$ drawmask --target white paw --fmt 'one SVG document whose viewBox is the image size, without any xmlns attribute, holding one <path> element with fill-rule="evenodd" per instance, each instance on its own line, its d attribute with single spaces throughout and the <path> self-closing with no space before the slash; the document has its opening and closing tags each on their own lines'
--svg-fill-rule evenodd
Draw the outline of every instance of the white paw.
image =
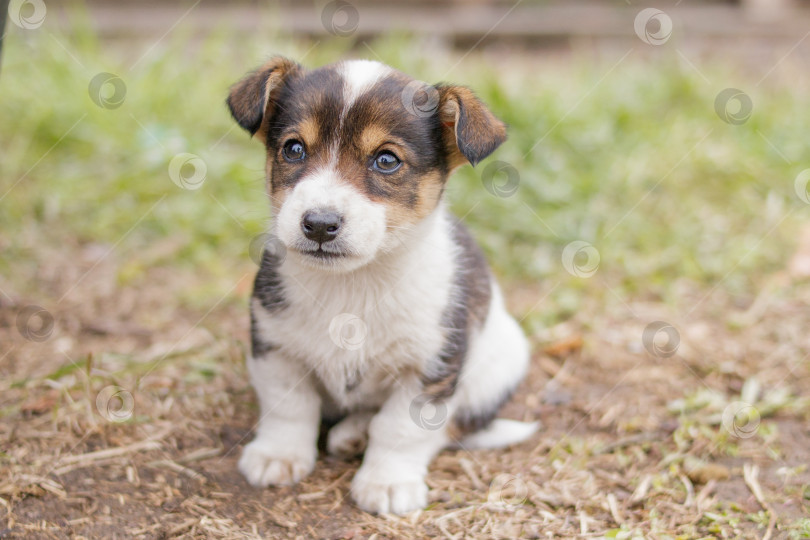
<svg viewBox="0 0 810 540">
<path fill-rule="evenodd" d="M 343 457 L 353 457 L 362 454 L 367 445 L 368 439 L 368 426 L 371 416 L 370 414 L 357 413 L 346 418 L 331 428 L 327 436 L 327 450 L 330 454 Z"/>
<path fill-rule="evenodd" d="M 371 469 L 362 465 L 352 482 L 351 491 L 354 500 L 360 508 L 368 512 L 383 514 L 390 513 L 402 515 L 418 509 L 424 508 L 427 504 L 428 488 L 421 474 L 412 474 L 394 473 Z"/>
<path fill-rule="evenodd" d="M 301 449 L 257 439 L 247 445 L 244 449 L 238 464 L 238 468 L 250 484 L 256 487 L 266 487 L 270 485 L 293 485 L 305 477 L 313 470 L 316 457 L 315 449 Z"/>
</svg>

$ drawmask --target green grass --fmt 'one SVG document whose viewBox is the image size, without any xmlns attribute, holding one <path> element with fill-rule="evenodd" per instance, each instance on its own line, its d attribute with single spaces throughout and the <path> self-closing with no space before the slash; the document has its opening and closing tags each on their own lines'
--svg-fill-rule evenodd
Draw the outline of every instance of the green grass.
<svg viewBox="0 0 810 540">
<path fill-rule="evenodd" d="M 229 85 L 272 53 L 284 53 L 312 67 L 347 56 L 376 57 L 427 81 L 449 80 L 471 86 L 510 127 L 509 142 L 477 168 L 465 167 L 452 179 L 448 194 L 455 212 L 464 216 L 489 254 L 497 273 L 509 281 L 558 283 L 538 321 L 547 322 L 568 316 L 589 295 L 617 301 L 603 286 L 608 283 L 618 294 L 676 301 L 678 283 L 685 279 L 707 289 L 721 281 L 721 289 L 746 297 L 756 291 L 765 275 L 784 266 L 799 222 L 810 210 L 794 193 L 793 180 L 810 162 L 805 140 L 810 117 L 810 95 L 741 75 L 728 68 L 701 64 L 712 83 L 674 57 L 642 62 L 636 50 L 617 66 L 574 59 L 563 67 L 528 57 L 501 65 L 474 52 L 448 73 L 459 57 L 434 52 L 405 36 L 389 37 L 350 53 L 344 41 L 315 44 L 265 37 L 246 39 L 223 32 L 200 41 L 179 30 L 141 58 L 144 48 L 100 43 L 84 29 L 72 36 L 54 35 L 45 26 L 38 31 L 9 30 L 0 77 L 0 237 L 2 252 L 0 267 L 23 291 L 28 280 L 20 278 L 42 263 L 37 246 L 103 243 L 125 260 L 118 280 L 136 285 L 147 267 L 161 265 L 188 271 L 213 284 L 201 292 L 178 291 L 183 298 L 195 296 L 201 306 L 227 291 L 247 263 L 250 238 L 261 232 L 269 216 L 263 194 L 263 149 L 234 125 L 223 102 Z M 747 91 L 755 104 L 752 117 L 739 127 L 722 122 L 713 109 L 716 93 L 730 85 Z M 166 172 L 171 158 L 184 151 L 201 156 L 207 167 L 206 181 L 196 192 L 179 189 Z M 597 247 L 601 260 L 598 272 L 588 279 L 568 275 L 561 262 L 562 248 L 577 239 Z M 497 198 L 484 189 L 480 176 L 492 160 L 508 161 L 520 174 L 519 191 L 510 198 Z M 117 74 L 126 84 L 126 99 L 118 109 L 101 109 L 89 98 L 88 83 L 99 71 Z"/>
</svg>

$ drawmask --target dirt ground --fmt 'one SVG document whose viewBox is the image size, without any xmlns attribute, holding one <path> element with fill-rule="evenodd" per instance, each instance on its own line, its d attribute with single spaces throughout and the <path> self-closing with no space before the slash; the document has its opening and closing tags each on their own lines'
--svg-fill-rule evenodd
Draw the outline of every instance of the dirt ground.
<svg viewBox="0 0 810 540">
<path fill-rule="evenodd" d="M 406 517 L 372 516 L 355 508 L 347 492 L 357 464 L 322 455 L 313 474 L 296 487 L 255 490 L 236 471 L 236 462 L 258 415 L 244 368 L 248 321 L 245 307 L 253 268 L 247 267 L 223 302 L 198 310 L 178 308 L 171 294 L 183 276 L 165 268 L 153 268 L 138 286 L 119 287 L 114 277 L 122 259 L 85 248 L 78 257 L 68 245 L 47 256 L 51 264 L 31 270 L 38 297 L 22 297 L 4 277 L 0 299 L 0 537 L 5 538 L 381 538 L 652 537 L 800 538 L 807 534 L 810 446 L 808 422 L 810 287 L 780 273 L 758 299 L 740 299 L 683 284 L 679 296 L 680 315 L 661 302 L 643 298 L 588 305 L 570 320 L 532 335 L 534 350 L 530 375 L 502 416 L 543 422 L 543 429 L 529 441 L 506 451 L 444 451 L 429 468 L 430 507 Z M 508 283 L 511 310 L 518 314 L 544 309 L 542 299 L 552 283 L 524 287 Z M 646 324 L 658 320 L 671 321 L 675 341 L 643 341 Z M 52 306 L 53 325 L 24 308 L 34 305 Z"/>
</svg>

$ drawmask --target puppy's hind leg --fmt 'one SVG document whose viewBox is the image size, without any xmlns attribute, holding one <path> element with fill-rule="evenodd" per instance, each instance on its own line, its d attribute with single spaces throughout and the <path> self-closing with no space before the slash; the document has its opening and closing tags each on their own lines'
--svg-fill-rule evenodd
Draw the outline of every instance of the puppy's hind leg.
<svg viewBox="0 0 810 540">
<path fill-rule="evenodd" d="M 361 411 L 352 413 L 330 429 L 327 436 L 327 450 L 330 454 L 346 458 L 354 457 L 363 453 L 368 443 L 368 430 L 370 422 L 373 417 L 373 413 L 368 411 Z"/>
<path fill-rule="evenodd" d="M 489 313 L 484 326 L 473 342 L 460 377 L 455 397 L 458 409 L 453 421 L 466 435 L 454 445 L 469 449 L 478 448 L 495 448 L 523 442 L 538 430 L 540 423 L 529 423 L 503 419 L 495 419 L 496 414 L 525 376 L 530 358 L 529 344 L 519 325 L 506 310 L 498 287 L 494 284 Z"/>
</svg>

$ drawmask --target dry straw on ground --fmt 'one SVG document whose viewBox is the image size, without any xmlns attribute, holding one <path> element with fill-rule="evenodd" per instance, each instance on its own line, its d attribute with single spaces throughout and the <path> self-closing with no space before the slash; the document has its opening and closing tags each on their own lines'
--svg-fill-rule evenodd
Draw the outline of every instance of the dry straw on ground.
<svg viewBox="0 0 810 540">
<path fill-rule="evenodd" d="M 543 430 L 528 442 L 506 451 L 444 451 L 429 470 L 430 507 L 406 517 L 372 516 L 357 510 L 348 497 L 348 487 L 358 463 L 322 456 L 313 475 L 297 486 L 256 491 L 245 483 L 234 467 L 241 448 L 249 440 L 257 411 L 243 368 L 247 322 L 243 307 L 232 302 L 208 314 L 177 312 L 167 305 L 172 280 L 154 276 L 155 287 L 117 290 L 113 302 L 104 283 L 104 268 L 91 283 L 80 285 L 56 313 L 53 334 L 42 342 L 23 340 L 16 325 L 17 312 L 30 302 L 9 292 L 0 309 L 0 340 L 4 344 L 0 388 L 0 537 L 221 538 L 306 538 L 727 537 L 798 538 L 807 533 L 810 446 L 807 362 L 810 288 L 777 275 L 769 297 L 742 310 L 718 292 L 687 320 L 679 320 L 660 303 L 626 300 L 613 307 L 590 305 L 568 322 L 533 336 L 534 354 L 530 377 L 504 411 L 505 416 L 543 422 Z M 667 359 L 649 354 L 641 340 L 646 322 L 668 319 L 681 335 L 677 353 Z M 513 289 L 513 310 L 528 310 L 543 294 Z M 723 419 L 730 405 L 750 401 L 758 416 Z M 60 290 L 61 281 L 82 270 L 65 261 L 65 271 L 52 277 L 45 290 Z M 684 305 L 695 304 L 707 291 L 683 289 Z"/>
</svg>

